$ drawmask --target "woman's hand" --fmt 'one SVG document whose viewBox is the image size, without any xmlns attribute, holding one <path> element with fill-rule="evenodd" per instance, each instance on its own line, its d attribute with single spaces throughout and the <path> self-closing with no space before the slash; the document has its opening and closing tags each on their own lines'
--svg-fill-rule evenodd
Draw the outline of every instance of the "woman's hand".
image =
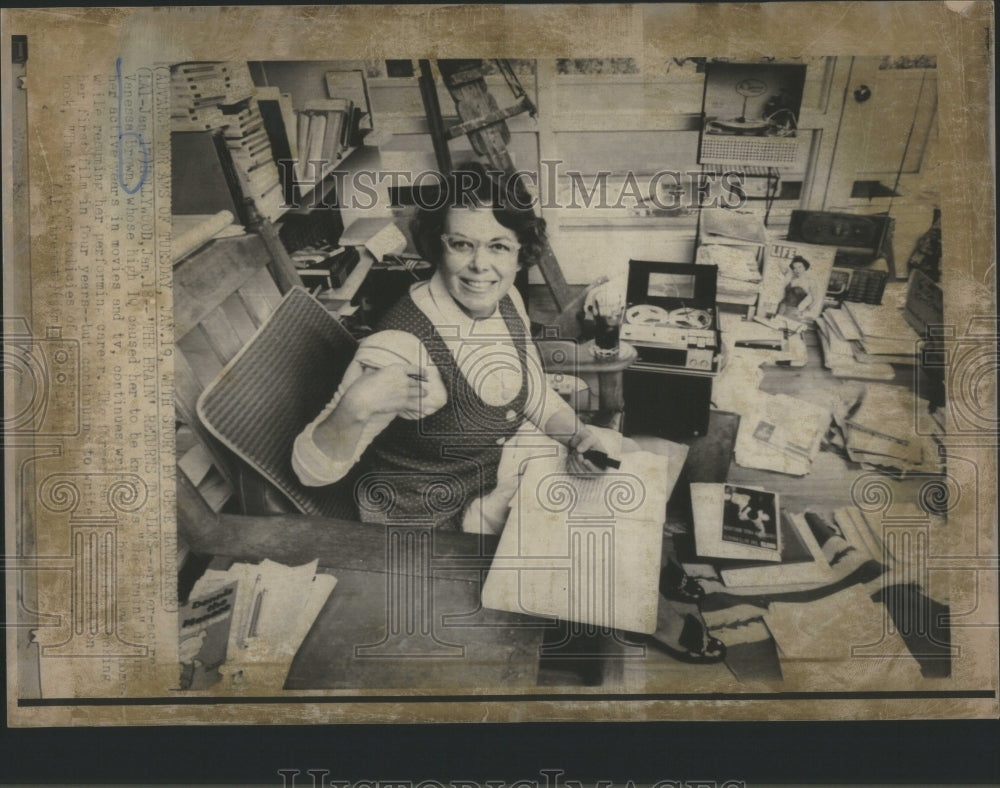
<svg viewBox="0 0 1000 788">
<path fill-rule="evenodd" d="M 425 386 L 426 380 L 418 365 L 391 364 L 380 368 L 366 368 L 358 379 L 350 387 L 344 395 L 341 405 L 347 408 L 359 421 L 366 421 L 379 414 L 389 414 L 396 415 L 406 412 L 419 413 L 421 400 L 427 393 Z"/>
<path fill-rule="evenodd" d="M 603 469 L 599 467 L 584 457 L 584 453 L 592 449 L 604 452 L 605 450 L 595 431 L 588 427 L 581 424 L 569 441 L 569 451 L 566 461 L 566 472 L 575 474 L 602 473 Z"/>
</svg>

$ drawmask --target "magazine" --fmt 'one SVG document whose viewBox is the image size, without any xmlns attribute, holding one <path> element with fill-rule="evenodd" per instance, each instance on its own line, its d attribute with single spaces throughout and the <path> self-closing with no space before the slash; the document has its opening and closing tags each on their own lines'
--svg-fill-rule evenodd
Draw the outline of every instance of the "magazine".
<svg viewBox="0 0 1000 788">
<path fill-rule="evenodd" d="M 778 525 L 780 513 L 778 495 L 760 488 L 722 484 L 693 483 L 691 489 L 696 554 L 703 558 L 721 558 L 775 561 L 781 561 L 781 535 Z"/>
</svg>

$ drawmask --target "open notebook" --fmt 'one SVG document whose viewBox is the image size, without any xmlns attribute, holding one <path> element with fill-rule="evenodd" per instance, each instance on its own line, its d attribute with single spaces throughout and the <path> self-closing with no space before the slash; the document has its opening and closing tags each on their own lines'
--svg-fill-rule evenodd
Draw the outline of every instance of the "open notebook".
<svg viewBox="0 0 1000 788">
<path fill-rule="evenodd" d="M 662 538 L 667 499 L 680 468 L 670 468 L 666 457 L 648 452 L 637 452 L 623 455 L 620 468 L 599 474 L 571 475 L 564 472 L 562 457 L 545 457 L 528 461 L 482 592 L 483 606 L 494 609 L 556 618 L 594 626 L 648 633 L 655 631 Z"/>
</svg>

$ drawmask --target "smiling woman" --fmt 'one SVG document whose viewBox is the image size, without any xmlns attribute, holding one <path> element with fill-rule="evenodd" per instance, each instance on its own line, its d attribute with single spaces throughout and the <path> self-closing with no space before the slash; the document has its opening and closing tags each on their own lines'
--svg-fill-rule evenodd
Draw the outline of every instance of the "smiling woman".
<svg viewBox="0 0 1000 788">
<path fill-rule="evenodd" d="M 572 409 L 547 384 L 538 353 L 529 336 L 529 319 L 513 282 L 519 270 L 536 262 L 544 243 L 544 221 L 534 215 L 530 196 L 520 177 L 491 172 L 476 163 L 445 178 L 436 205 L 423 208 L 414 221 L 413 234 L 417 249 L 437 266 L 431 280 L 418 284 L 385 315 L 375 333 L 364 340 L 331 403 L 297 439 L 292 462 L 303 484 L 332 484 L 351 474 L 361 520 L 373 522 L 451 527 L 494 532 L 502 528 L 517 481 L 520 454 L 557 443 L 569 449 L 566 468 L 571 472 L 597 472 L 582 453 L 602 446 L 597 432 L 581 423 Z"/>
</svg>

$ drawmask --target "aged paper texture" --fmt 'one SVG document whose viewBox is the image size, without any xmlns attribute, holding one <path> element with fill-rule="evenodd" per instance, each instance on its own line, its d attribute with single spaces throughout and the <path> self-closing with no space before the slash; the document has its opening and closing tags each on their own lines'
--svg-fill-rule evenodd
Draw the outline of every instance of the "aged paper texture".
<svg viewBox="0 0 1000 788">
<path fill-rule="evenodd" d="M 11 726 L 515 720 L 993 718 L 998 715 L 995 218 L 992 85 L 993 7 L 987 2 L 743 4 L 3 9 L 4 455 L 7 717 Z M 231 392 L 247 410 L 272 395 L 271 410 L 254 416 L 265 434 L 295 397 L 272 400 L 279 374 L 316 323 L 341 336 L 295 283 L 288 254 L 314 243 L 310 218 L 325 217 L 359 233 L 420 196 L 414 173 L 436 167 L 427 102 L 439 98 L 446 126 L 477 117 L 454 109 L 437 64 L 445 58 L 475 58 L 500 111 L 524 95 L 538 111 L 509 117 L 507 145 L 520 168 L 534 175 L 553 248 L 570 292 L 626 272 L 629 259 L 693 263 L 699 224 L 699 178 L 716 171 L 708 143 L 743 146 L 714 156 L 750 159 L 740 199 L 768 214 L 768 230 L 844 247 L 890 266 L 887 289 L 905 301 L 908 268 L 920 269 L 908 316 L 922 323 L 906 348 L 874 343 L 836 369 L 829 322 L 779 327 L 779 366 L 735 352 L 713 377 L 679 376 L 715 387 L 674 397 L 713 410 L 708 437 L 725 432 L 736 461 L 728 478 L 689 478 L 691 462 L 712 463 L 705 443 L 668 444 L 665 476 L 644 483 L 726 482 L 780 492 L 780 508 L 816 533 L 819 511 L 856 555 L 843 558 L 832 541 L 812 557 L 833 564 L 821 594 L 721 585 L 702 560 L 684 563 L 712 594 L 660 607 L 659 628 L 698 620 L 729 647 L 726 663 L 691 665 L 590 615 L 585 626 L 478 606 L 490 556 L 469 534 L 361 525 L 300 503 L 266 519 L 250 500 L 239 448 L 212 425 L 206 390 L 229 360 L 251 362 L 247 346 L 283 318 L 291 321 L 272 355 Z M 778 313 L 815 316 L 822 286 L 789 251 Z M 276 170 L 275 132 L 262 119 L 285 124 L 285 144 L 332 162 L 326 179 L 298 169 Z M 585 551 L 613 539 L 609 524 L 582 507 L 567 516 Z M 372 130 L 334 140 L 296 131 L 308 115 Z M 727 321 L 747 316 L 739 277 L 720 267 L 719 296 L 735 297 Z M 721 63 L 743 75 L 718 98 L 704 84 Z M 403 235 L 370 231 L 355 243 L 399 253 Z M 733 504 L 733 523 L 765 528 L 748 495 Z M 522 570 L 544 594 L 573 584 L 538 576 L 535 557 Z M 554 575 L 579 569 L 573 551 L 540 566 Z M 624 418 L 666 418 L 647 397 Z M 275 192 L 272 171 L 313 184 Z M 358 116 L 335 104 L 349 83 L 366 87 L 351 94 Z M 473 153 L 461 131 L 450 145 L 456 161 Z M 718 362 L 685 346 L 687 368 Z M 221 666 L 207 656 L 210 641 L 230 649 Z M 738 262 L 742 239 L 714 259 Z M 580 595 L 614 589 L 610 574 Z M 547 294 L 541 274 L 532 270 L 529 290 Z M 691 524 L 670 520 L 667 534 L 678 538 Z M 856 321 L 879 318 L 855 300 Z M 421 94 L 421 65 L 437 83 Z M 843 215 L 873 219 L 862 232 Z M 232 202 L 213 204 L 212 183 Z M 265 139 L 270 170 L 257 167 Z"/>
</svg>

